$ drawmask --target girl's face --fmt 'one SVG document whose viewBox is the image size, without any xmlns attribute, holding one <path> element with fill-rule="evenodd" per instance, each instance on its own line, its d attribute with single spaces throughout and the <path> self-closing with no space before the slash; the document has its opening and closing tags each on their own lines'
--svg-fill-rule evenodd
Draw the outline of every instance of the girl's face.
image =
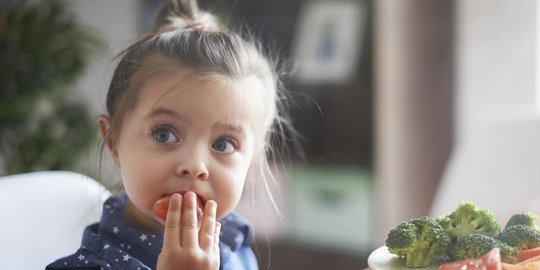
<svg viewBox="0 0 540 270">
<path fill-rule="evenodd" d="M 164 196 L 176 193 L 195 192 L 203 204 L 210 199 L 217 201 L 217 214 L 218 220 L 231 212 L 240 199 L 247 173 L 255 151 L 255 141 L 254 114 L 249 108 L 250 100 L 239 92 L 261 93 L 263 87 L 258 79 L 250 78 L 230 84 L 214 79 L 206 79 L 184 68 L 171 66 L 157 75 L 147 79 L 139 93 L 137 105 L 125 115 L 116 145 L 111 148 L 113 159 L 121 174 L 123 184 L 131 203 L 127 206 L 132 209 L 131 216 L 148 227 L 153 227 L 163 223 L 151 212 L 155 202 Z"/>
</svg>

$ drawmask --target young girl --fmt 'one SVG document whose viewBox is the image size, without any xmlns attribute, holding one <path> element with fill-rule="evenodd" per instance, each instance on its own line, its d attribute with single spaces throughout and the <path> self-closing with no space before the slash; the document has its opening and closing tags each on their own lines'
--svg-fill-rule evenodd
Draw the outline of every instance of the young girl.
<svg viewBox="0 0 540 270">
<path fill-rule="evenodd" d="M 228 30 L 221 29 L 212 16 L 198 10 L 194 1 L 173 1 L 161 12 L 156 29 L 125 50 L 114 74 L 107 97 L 108 115 L 99 117 L 98 122 L 105 145 L 121 175 L 124 192 L 105 202 L 101 221 L 86 228 L 81 246 L 74 254 L 57 260 L 49 265 L 49 269 L 258 269 L 257 262 L 251 248 L 253 237 L 250 225 L 233 211 L 239 200 L 248 176 L 259 176 L 260 185 L 266 186 L 265 174 L 268 170 L 267 154 L 272 127 L 281 127 L 282 120 L 278 111 L 280 97 L 277 77 L 272 66 L 255 44 Z"/>
</svg>

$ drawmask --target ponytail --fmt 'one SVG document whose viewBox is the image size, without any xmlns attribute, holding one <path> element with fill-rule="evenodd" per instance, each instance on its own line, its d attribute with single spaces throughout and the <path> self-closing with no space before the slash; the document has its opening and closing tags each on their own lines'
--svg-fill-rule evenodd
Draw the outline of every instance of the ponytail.
<svg viewBox="0 0 540 270">
<path fill-rule="evenodd" d="M 154 32 L 166 32 L 184 28 L 185 29 L 189 29 L 203 31 L 222 31 L 223 29 L 215 16 L 207 12 L 202 11 L 198 8 L 196 0 L 167 0 L 166 3 L 158 15 L 155 23 Z"/>
</svg>

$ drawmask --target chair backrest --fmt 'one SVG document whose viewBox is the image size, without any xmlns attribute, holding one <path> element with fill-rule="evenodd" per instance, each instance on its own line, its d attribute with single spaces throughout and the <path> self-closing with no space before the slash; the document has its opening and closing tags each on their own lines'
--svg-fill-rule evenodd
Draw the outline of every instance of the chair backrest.
<svg viewBox="0 0 540 270">
<path fill-rule="evenodd" d="M 110 195 L 109 191 L 93 179 L 77 173 L 61 171 L 45 171 L 0 177 L 0 228 L 0 262 L 2 262 L 2 269 L 44 269 L 47 264 L 59 258 L 70 254 L 76 251 L 80 244 L 84 227 L 99 220 L 103 201 Z"/>
<path fill-rule="evenodd" d="M 454 210 L 461 201 L 468 200 L 475 201 L 478 206 L 487 208 L 493 212 L 503 227 L 511 214 L 528 210 L 540 213 L 540 115 L 534 111 L 525 113 L 502 114 L 480 127 L 461 143 L 456 145 L 454 152 L 444 173 L 441 183 L 435 196 L 430 215 L 435 216 L 446 214 Z"/>
</svg>

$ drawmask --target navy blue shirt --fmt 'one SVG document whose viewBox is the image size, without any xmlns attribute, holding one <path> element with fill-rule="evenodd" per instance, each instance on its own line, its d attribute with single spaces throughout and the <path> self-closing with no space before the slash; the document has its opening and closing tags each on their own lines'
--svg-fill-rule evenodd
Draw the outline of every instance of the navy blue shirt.
<svg viewBox="0 0 540 270">
<path fill-rule="evenodd" d="M 74 254 L 59 259 L 47 266 L 48 270 L 59 269 L 117 269 L 142 270 L 155 269 L 157 258 L 163 245 L 163 235 L 144 230 L 124 216 L 122 213 L 127 201 L 127 196 L 123 194 L 118 197 L 111 197 L 104 203 L 101 221 L 87 227 L 84 232 L 81 246 Z M 254 239 L 250 225 L 241 217 L 235 213 L 231 213 L 220 221 L 222 225 L 220 239 L 220 270 L 234 269 L 257 270 L 258 266 L 255 256 L 251 248 Z"/>
</svg>

